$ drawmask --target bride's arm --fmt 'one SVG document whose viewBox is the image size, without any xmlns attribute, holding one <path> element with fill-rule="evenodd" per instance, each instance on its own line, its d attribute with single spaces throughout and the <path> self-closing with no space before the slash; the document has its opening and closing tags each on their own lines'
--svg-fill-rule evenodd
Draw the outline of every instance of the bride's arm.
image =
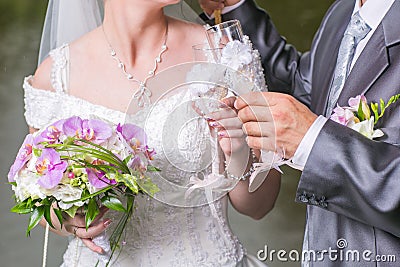
<svg viewBox="0 0 400 267">
<path fill-rule="evenodd" d="M 238 212 L 251 217 L 256 220 L 261 219 L 272 210 L 279 193 L 280 188 L 281 174 L 272 168 L 267 174 L 262 172 L 257 175 L 267 176 L 261 186 L 255 192 L 249 192 L 249 177 L 245 180 L 239 181 L 235 188 L 229 192 L 229 196 L 231 204 Z M 253 160 L 247 144 L 240 153 L 234 153 L 234 155 L 230 157 L 228 156 L 227 160 L 229 164 L 227 168 L 228 173 L 234 172 L 241 168 L 242 170 L 234 174 L 240 176 L 240 174 L 245 173 L 249 170 Z M 254 151 L 258 158 L 260 154 L 259 151 Z M 243 165 L 247 163 L 243 172 L 243 166 Z"/>
<path fill-rule="evenodd" d="M 233 106 L 236 97 L 230 97 L 221 101 L 226 105 L 226 108 L 205 116 L 209 119 L 209 125 L 217 130 L 217 134 L 219 139 L 219 143 L 224 154 L 226 162 L 226 170 L 231 176 L 240 177 L 244 174 L 249 171 L 252 161 L 252 156 L 249 148 L 245 140 L 245 135 L 242 129 L 242 123 L 237 116 L 237 113 Z M 279 192 L 280 186 L 280 173 L 272 169 L 268 174 L 262 185 L 256 191 L 249 193 L 249 183 L 248 179 L 244 181 L 239 181 L 235 188 L 229 194 L 230 200 L 234 208 L 238 211 L 255 219 L 261 219 L 273 208 Z M 267 175 L 261 173 L 258 175 Z"/>
<path fill-rule="evenodd" d="M 232 191 L 230 191 L 229 196 L 232 205 L 237 211 L 241 213 L 249 216 L 255 219 L 262 219 L 273 208 L 279 192 L 280 188 L 280 181 L 281 177 L 280 173 L 273 169 L 268 173 L 268 174 L 262 185 L 255 191 L 251 193 L 249 191 L 249 183 L 248 179 L 244 181 L 240 181 Z M 264 173 L 259 175 L 265 175 Z"/>
</svg>

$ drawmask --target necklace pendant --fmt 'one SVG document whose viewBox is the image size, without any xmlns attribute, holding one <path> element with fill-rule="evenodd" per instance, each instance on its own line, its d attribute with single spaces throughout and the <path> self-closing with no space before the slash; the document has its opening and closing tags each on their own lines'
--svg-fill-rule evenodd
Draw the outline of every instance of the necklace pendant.
<svg viewBox="0 0 400 267">
<path fill-rule="evenodd" d="M 149 106 L 151 102 L 150 98 L 152 94 L 150 90 L 147 88 L 145 83 L 141 82 L 138 89 L 133 96 L 133 98 L 137 99 L 139 108 L 140 107 L 145 107 Z"/>
</svg>

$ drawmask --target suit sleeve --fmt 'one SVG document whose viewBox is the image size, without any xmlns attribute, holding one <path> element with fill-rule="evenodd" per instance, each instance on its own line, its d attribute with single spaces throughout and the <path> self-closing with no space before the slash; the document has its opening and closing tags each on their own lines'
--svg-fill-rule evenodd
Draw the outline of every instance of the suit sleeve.
<svg viewBox="0 0 400 267">
<path fill-rule="evenodd" d="M 353 130 L 328 120 L 322 129 L 313 147 L 299 182 L 296 201 L 317 206 L 378 228 L 400 237 L 400 147 L 383 142 L 372 141 Z"/>
<path fill-rule="evenodd" d="M 248 36 L 260 53 L 267 83 L 269 87 L 269 91 L 275 91 L 290 94 L 297 98 L 300 101 L 309 106 L 311 98 L 311 78 L 312 70 L 311 59 L 312 53 L 309 52 L 303 53 L 298 52 L 294 46 L 287 44 L 285 38 L 280 35 L 267 13 L 256 5 L 253 0 L 246 0 L 243 4 L 234 10 L 222 16 L 224 21 L 234 19 L 240 20 L 244 33 Z"/>
</svg>

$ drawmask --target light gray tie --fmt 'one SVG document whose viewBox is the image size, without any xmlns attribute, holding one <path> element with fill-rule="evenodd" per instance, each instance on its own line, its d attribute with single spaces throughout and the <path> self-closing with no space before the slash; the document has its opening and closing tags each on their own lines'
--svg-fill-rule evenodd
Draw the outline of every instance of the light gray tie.
<svg viewBox="0 0 400 267">
<path fill-rule="evenodd" d="M 338 99 L 344 85 L 346 79 L 349 73 L 350 68 L 354 55 L 357 46 L 360 41 L 368 34 L 371 29 L 365 22 L 361 17 L 357 11 L 352 17 L 350 22 L 345 32 L 342 40 L 340 45 L 334 76 L 329 95 L 327 108 L 326 115 L 330 116 Z"/>
</svg>

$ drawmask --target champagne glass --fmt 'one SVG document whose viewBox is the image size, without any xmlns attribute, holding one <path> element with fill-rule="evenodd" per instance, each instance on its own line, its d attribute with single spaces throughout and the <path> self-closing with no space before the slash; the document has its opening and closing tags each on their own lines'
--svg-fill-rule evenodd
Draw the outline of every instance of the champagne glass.
<svg viewBox="0 0 400 267">
<path fill-rule="evenodd" d="M 252 82 L 256 83 L 255 77 L 257 72 L 251 63 L 252 59 L 251 51 L 252 47 L 248 42 L 248 38 L 244 37 L 241 25 L 239 20 L 230 20 L 213 26 L 209 26 L 206 30 L 206 34 L 209 45 L 211 49 L 221 49 L 218 63 L 228 66 L 231 70 L 227 70 L 227 76 L 229 76 L 229 72 L 233 70 L 241 72 L 245 76 Z M 246 60 L 243 60 L 243 53 L 247 55 Z M 238 57 L 241 58 L 242 62 L 234 59 Z M 258 84 L 256 85 L 262 87 Z"/>
<path fill-rule="evenodd" d="M 209 43 L 204 43 L 200 44 L 194 45 L 192 47 L 193 57 L 194 61 L 206 62 L 215 63 L 220 63 L 221 58 L 222 54 L 223 45 L 219 45 L 211 47 Z"/>
<path fill-rule="evenodd" d="M 234 41 L 238 41 L 243 42 L 243 33 L 240 22 L 237 20 L 230 20 L 213 26 L 209 26 L 206 31 L 208 42 L 211 48 L 217 48 L 225 46 L 228 42 Z"/>
<path fill-rule="evenodd" d="M 193 108 L 202 116 L 206 114 L 217 110 L 220 105 L 220 100 L 227 96 L 228 90 L 223 84 L 210 82 L 212 83 L 206 85 L 206 90 L 203 89 L 198 95 L 199 98 L 193 102 Z M 207 43 L 192 45 L 193 57 L 194 61 L 198 62 L 203 66 L 205 71 L 213 72 L 213 68 L 218 67 L 221 59 L 223 46 L 217 44 L 212 47 Z M 211 137 L 211 147 L 213 155 L 212 158 L 214 159 L 211 166 L 211 173 L 218 175 L 222 172 L 223 165 L 221 164 L 223 161 L 221 157 L 222 152 L 218 143 L 217 133 L 217 129 L 210 129 Z M 223 80 L 224 73 L 222 72 L 219 80 Z"/>
</svg>

